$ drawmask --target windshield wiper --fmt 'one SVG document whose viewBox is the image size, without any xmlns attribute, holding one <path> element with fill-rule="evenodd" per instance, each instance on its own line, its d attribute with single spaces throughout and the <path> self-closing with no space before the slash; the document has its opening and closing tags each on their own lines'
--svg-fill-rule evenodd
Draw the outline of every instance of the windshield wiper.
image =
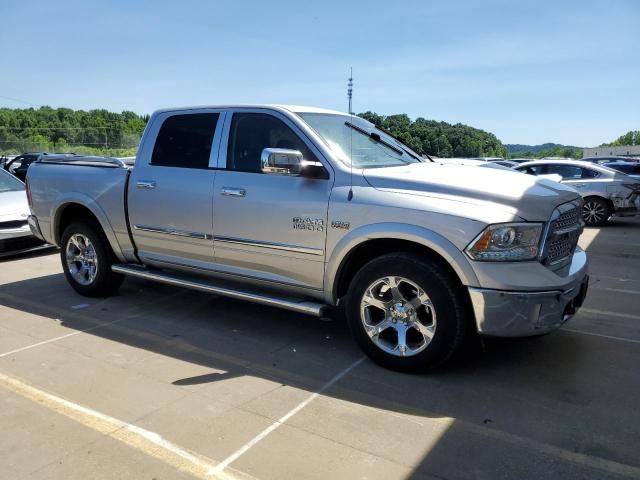
<svg viewBox="0 0 640 480">
<path fill-rule="evenodd" d="M 380 143 L 384 145 L 398 154 L 401 155 L 404 153 L 404 150 L 399 147 L 394 145 L 383 139 L 378 134 L 374 132 L 370 132 L 346 120 L 345 125 L 359 132 L 375 141 L 376 143 Z"/>
<path fill-rule="evenodd" d="M 417 154 L 410 150 L 406 148 L 402 148 L 408 155 L 422 163 L 424 162 L 424 159 Z M 378 126 L 376 126 L 376 128 L 395 140 L 401 144 L 402 144 L 402 142 L 392 134 L 386 130 Z M 434 161 L 428 154 L 424 154 L 429 160 L 433 162 Z"/>
<path fill-rule="evenodd" d="M 402 155 L 404 153 L 421 163 L 425 160 L 407 148 L 405 148 L 402 146 L 396 146 L 388 142 L 381 138 L 378 134 L 374 132 L 370 132 L 346 120 L 345 125 L 367 136 L 375 141 L 384 145 L 391 149 L 397 153 Z M 397 141 L 402 145 L 401 142 L 388 132 L 378 127 L 375 127 L 380 130 L 390 137 Z M 427 157 L 430 161 L 434 161 L 431 157 L 427 155 Z"/>
</svg>

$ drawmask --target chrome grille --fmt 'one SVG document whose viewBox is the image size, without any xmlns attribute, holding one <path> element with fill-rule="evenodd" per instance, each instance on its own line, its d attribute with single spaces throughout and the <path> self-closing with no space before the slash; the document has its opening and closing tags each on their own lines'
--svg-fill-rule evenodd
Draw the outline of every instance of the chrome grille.
<svg viewBox="0 0 640 480">
<path fill-rule="evenodd" d="M 551 221 L 544 254 L 544 264 L 550 267 L 561 267 L 573 254 L 577 245 L 579 237 L 583 230 L 583 224 L 581 216 L 582 208 L 582 200 L 564 204 L 559 206 L 554 213 Z"/>
<path fill-rule="evenodd" d="M 573 227 L 578 224 L 580 220 L 581 209 L 577 207 L 570 210 L 560 214 L 559 218 L 553 222 L 553 230 L 556 231 L 565 229 Z"/>
</svg>

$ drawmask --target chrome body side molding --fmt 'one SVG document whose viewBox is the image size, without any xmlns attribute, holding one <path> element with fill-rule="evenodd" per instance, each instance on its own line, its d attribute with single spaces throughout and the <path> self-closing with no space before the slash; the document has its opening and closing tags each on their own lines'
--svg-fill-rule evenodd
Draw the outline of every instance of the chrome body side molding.
<svg viewBox="0 0 640 480">
<path fill-rule="evenodd" d="M 133 226 L 135 230 L 164 234 L 185 237 L 207 240 L 212 240 L 213 236 L 209 234 L 200 232 L 193 232 L 180 230 L 170 229 L 163 228 L 154 226 L 140 225 L 137 224 Z"/>
<path fill-rule="evenodd" d="M 271 242 L 263 241 L 249 240 L 240 238 L 219 236 L 215 236 L 213 241 L 217 242 L 250 246 L 269 248 L 276 250 L 288 251 L 313 255 L 321 256 L 324 254 L 323 250 L 319 249 L 298 246 L 294 245 Z"/>
</svg>

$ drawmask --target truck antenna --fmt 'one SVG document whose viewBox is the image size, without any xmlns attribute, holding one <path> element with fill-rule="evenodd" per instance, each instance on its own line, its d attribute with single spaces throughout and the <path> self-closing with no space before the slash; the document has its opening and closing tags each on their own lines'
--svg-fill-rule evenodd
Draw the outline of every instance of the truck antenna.
<svg viewBox="0 0 640 480">
<path fill-rule="evenodd" d="M 350 189 L 348 193 L 348 201 L 351 201 L 353 197 L 353 130 L 351 127 L 350 132 Z M 354 68 L 350 67 L 350 76 L 348 79 L 348 88 L 347 92 L 348 96 L 348 113 L 353 116 L 352 105 L 353 81 L 353 69 Z"/>
</svg>

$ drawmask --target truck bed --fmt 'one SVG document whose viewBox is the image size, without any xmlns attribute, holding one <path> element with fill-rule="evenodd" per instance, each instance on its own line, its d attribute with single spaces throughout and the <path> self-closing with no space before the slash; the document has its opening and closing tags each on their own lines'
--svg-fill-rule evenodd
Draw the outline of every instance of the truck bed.
<svg viewBox="0 0 640 480">
<path fill-rule="evenodd" d="M 88 209 L 99 221 L 118 258 L 122 260 L 135 258 L 134 249 L 129 232 L 127 217 L 126 195 L 129 175 L 133 164 L 117 158 L 82 156 L 50 156 L 33 163 L 28 170 L 27 180 L 32 200 L 32 213 L 37 217 L 42 234 L 47 242 L 58 245 L 60 232 L 58 226 L 68 204 L 80 205 Z M 77 208 L 73 213 L 76 217 L 81 213 Z M 66 212 L 71 215 L 71 211 Z"/>
</svg>

